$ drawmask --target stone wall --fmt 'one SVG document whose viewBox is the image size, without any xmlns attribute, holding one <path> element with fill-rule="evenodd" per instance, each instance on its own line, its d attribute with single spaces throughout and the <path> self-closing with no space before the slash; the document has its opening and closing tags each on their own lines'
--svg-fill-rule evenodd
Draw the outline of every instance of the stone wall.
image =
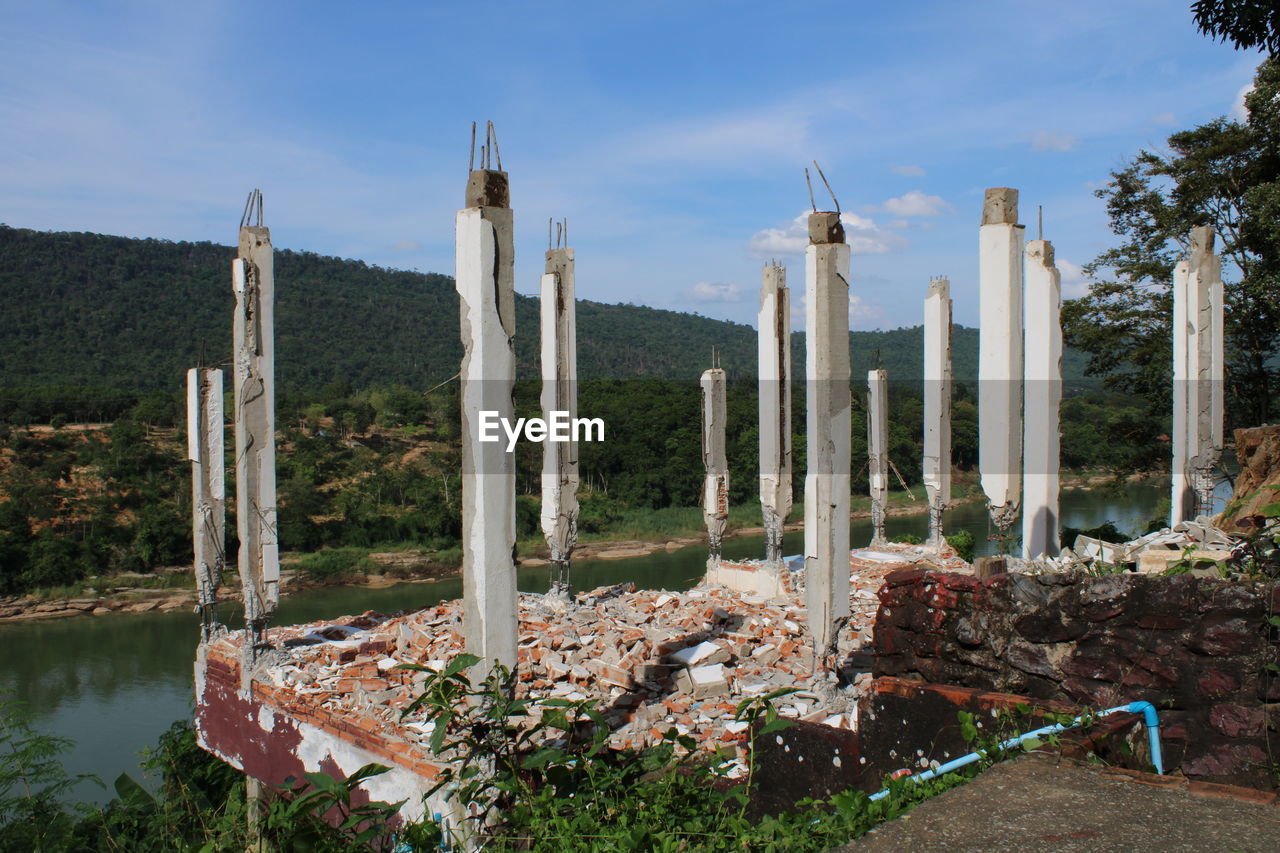
<svg viewBox="0 0 1280 853">
<path fill-rule="evenodd" d="M 1280 612 L 1280 584 L 1235 582 L 1185 576 L 1051 574 L 1043 575 L 1005 574 L 982 582 L 969 575 L 924 571 L 898 571 L 886 577 L 875 626 L 876 674 L 999 691 L 1100 709 L 1139 700 L 1151 701 L 1160 710 L 1167 765 L 1197 779 L 1275 788 L 1280 757 L 1280 674 L 1268 668 L 1280 660 L 1277 632 L 1268 619 Z"/>
</svg>

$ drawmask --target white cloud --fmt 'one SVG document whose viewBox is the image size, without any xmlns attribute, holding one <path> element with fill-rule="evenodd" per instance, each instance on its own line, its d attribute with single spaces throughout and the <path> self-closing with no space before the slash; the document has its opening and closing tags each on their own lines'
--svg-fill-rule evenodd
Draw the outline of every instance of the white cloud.
<svg viewBox="0 0 1280 853">
<path fill-rule="evenodd" d="M 738 285 L 725 283 L 698 282 L 686 291 L 686 296 L 692 301 L 705 303 L 722 302 L 729 303 L 742 301 L 743 295 L 741 289 Z"/>
<path fill-rule="evenodd" d="M 391 249 L 396 252 L 413 252 L 418 251 L 423 247 L 420 241 L 408 239 L 401 239 L 392 244 Z"/>
<path fill-rule="evenodd" d="M 879 316 L 879 312 L 875 307 L 867 305 L 859 294 L 850 293 L 849 298 L 849 315 L 851 321 L 859 319 L 871 319 Z"/>
<path fill-rule="evenodd" d="M 1063 258 L 1055 258 L 1056 264 L 1061 276 L 1061 294 L 1063 299 L 1071 299 L 1080 298 L 1088 294 L 1090 280 L 1079 265 Z"/>
<path fill-rule="evenodd" d="M 882 208 L 890 214 L 899 217 L 908 217 L 919 216 L 932 217 L 954 212 L 953 207 L 937 195 L 928 195 L 917 189 L 895 198 L 890 198 L 883 203 Z"/>
<path fill-rule="evenodd" d="M 1036 151 L 1055 151 L 1062 152 L 1069 151 L 1077 147 L 1079 140 L 1078 136 L 1057 131 L 1041 130 L 1034 134 L 1031 141 L 1032 149 Z"/>
<path fill-rule="evenodd" d="M 884 254 L 904 248 L 907 242 L 902 236 L 886 231 L 875 224 L 871 218 L 844 211 L 840 217 L 846 233 L 846 241 L 855 255 Z M 755 233 L 750 239 L 749 248 L 753 257 L 764 257 L 803 253 L 808 244 L 808 211 L 798 215 L 785 227 L 764 229 Z"/>
<path fill-rule="evenodd" d="M 914 177 L 923 177 L 926 173 L 924 169 L 917 165 L 901 165 L 892 167 L 892 172 L 899 175 Z"/>
<path fill-rule="evenodd" d="M 1236 94 L 1233 100 L 1229 115 L 1233 119 L 1239 122 L 1246 122 L 1248 119 L 1248 111 L 1245 102 L 1245 98 L 1254 88 L 1252 80 L 1240 88 Z"/>
<path fill-rule="evenodd" d="M 1149 119 L 1149 123 L 1160 126 L 1173 126 L 1176 122 L 1176 117 L 1174 113 L 1170 112 L 1164 112 L 1152 115 Z"/>
</svg>

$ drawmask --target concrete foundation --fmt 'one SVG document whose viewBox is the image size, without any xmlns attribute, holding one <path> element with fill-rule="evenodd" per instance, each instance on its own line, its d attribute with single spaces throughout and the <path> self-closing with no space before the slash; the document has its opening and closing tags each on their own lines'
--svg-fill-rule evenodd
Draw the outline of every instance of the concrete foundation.
<svg viewBox="0 0 1280 853">
<path fill-rule="evenodd" d="M 759 488 L 766 542 L 766 562 L 777 565 L 781 561 L 784 524 L 792 508 L 791 366 L 790 321 L 790 292 L 786 284 L 786 271 L 782 266 L 771 265 L 764 268 L 758 319 L 759 432 Z"/>
<path fill-rule="evenodd" d="M 705 473 L 703 496 L 704 520 L 708 531 L 709 567 L 719 565 L 722 541 L 727 526 L 729 478 L 726 448 L 727 401 L 726 375 L 724 369 L 712 368 L 703 372 L 700 380 L 702 403 L 702 451 Z"/>
<path fill-rule="evenodd" d="M 515 332 L 513 215 L 509 205 L 507 173 L 485 169 L 470 172 L 465 207 L 456 216 L 456 285 L 460 298 L 461 335 L 464 351 L 461 367 L 461 407 L 463 466 L 462 495 L 464 622 L 467 651 L 491 662 L 516 667 L 516 576 L 513 558 L 515 543 L 515 460 L 500 441 L 479 441 L 480 412 L 493 412 L 513 423 L 514 341 Z"/>
<path fill-rule="evenodd" d="M 238 564 L 243 588 L 246 626 L 254 637 L 260 637 L 279 600 L 279 560 L 276 509 L 274 401 L 274 292 L 273 253 L 269 229 L 260 224 L 240 227 L 238 256 L 233 262 L 233 286 L 236 303 L 233 336 L 237 510 L 237 528 L 240 545 Z M 246 645 L 246 653 L 253 655 L 257 642 Z"/>
<path fill-rule="evenodd" d="M 577 417 L 576 337 L 574 253 L 570 247 L 546 252 L 546 272 L 541 281 L 541 356 L 542 384 L 541 405 L 544 420 L 551 423 L 551 412 L 566 412 L 571 424 Z M 577 441 L 543 441 L 541 528 L 548 544 L 552 565 L 551 594 L 567 593 L 569 582 L 569 563 L 577 535 L 579 469 Z"/>
<path fill-rule="evenodd" d="M 202 641 L 207 641 L 218 632 L 216 608 L 217 592 L 225 565 L 225 473 L 223 395 L 223 374 L 221 369 L 193 368 L 187 374 L 187 413 L 188 459 L 192 462 L 193 563 L 197 584 L 197 605 L 201 618 Z"/>
<path fill-rule="evenodd" d="M 1018 190 L 1009 188 L 994 188 L 986 190 L 980 236 L 979 465 L 983 491 L 988 499 L 991 515 L 1003 538 L 1008 535 L 1018 510 L 1021 491 L 1023 346 L 1023 259 L 1024 227 L 1018 224 Z"/>
<path fill-rule="evenodd" d="M 868 468 L 873 532 L 872 545 L 877 546 L 886 543 L 885 522 L 889 487 L 888 478 L 889 471 L 888 442 L 888 387 L 887 370 L 877 369 L 868 372 L 868 399 L 867 420 L 868 442 Z"/>
<path fill-rule="evenodd" d="M 807 465 L 805 495 L 805 552 L 806 600 L 817 667 L 829 667 L 839 630 L 849 616 L 848 560 L 849 556 L 850 486 L 851 373 L 848 311 L 850 254 L 838 212 L 820 212 L 809 216 L 810 243 L 806 251 L 806 307 Z"/>
<path fill-rule="evenodd" d="M 929 506 L 929 547 L 939 548 L 945 543 L 941 516 L 951 498 L 951 399 L 952 387 L 951 320 L 952 309 L 948 278 L 931 279 L 924 307 L 924 391 L 923 478 Z"/>
<path fill-rule="evenodd" d="M 1059 412 L 1062 396 L 1061 366 L 1063 346 L 1060 312 L 1061 294 L 1060 275 L 1055 265 L 1053 245 L 1048 241 L 1036 240 L 1026 245 L 1025 425 L 1024 440 L 1023 548 L 1022 555 L 1025 559 L 1057 556 L 1060 546 L 1059 478 L 1060 458 Z"/>
</svg>

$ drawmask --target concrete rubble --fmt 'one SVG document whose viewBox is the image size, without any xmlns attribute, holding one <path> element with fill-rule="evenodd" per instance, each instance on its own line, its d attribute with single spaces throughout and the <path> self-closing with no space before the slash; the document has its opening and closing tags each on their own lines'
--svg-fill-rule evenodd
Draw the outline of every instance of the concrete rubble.
<svg viewBox="0 0 1280 853">
<path fill-rule="evenodd" d="M 694 737 L 702 747 L 737 746 L 737 763 L 729 773 L 741 772 L 746 725 L 733 719 L 738 702 L 784 687 L 800 689 L 778 702 L 782 715 L 844 729 L 856 729 L 856 701 L 871 676 L 859 666 L 859 650 L 869 646 L 883 577 L 903 568 L 967 569 L 952 551 L 938 554 L 921 546 L 891 544 L 853 552 L 849 561 L 851 617 L 841 633 L 839 652 L 847 685 L 839 689 L 813 677 L 813 655 L 804 600 L 803 560 L 793 558 L 788 598 L 775 601 L 706 583 L 687 591 L 637 590 L 631 582 L 576 594 L 571 608 L 549 608 L 540 595 L 519 595 L 517 696 L 594 700 L 612 728 L 608 743 L 614 748 L 640 747 L 659 740 L 670 727 Z M 442 759 L 430 754 L 430 725 L 415 715 L 402 723 L 399 711 L 417 697 L 427 674 L 397 669 L 399 663 L 417 663 L 439 670 L 465 648 L 462 601 L 454 600 L 414 612 L 391 615 L 368 612 L 355 618 L 270 629 L 269 640 L 281 652 L 255 675 L 270 706 L 298 719 L 379 748 L 420 775 L 432 775 Z M 208 659 L 220 666 L 235 666 L 243 637 L 226 635 L 208 645 Z"/>
<path fill-rule="evenodd" d="M 1057 559 L 1011 560 L 1010 571 L 1029 573 L 1059 572 L 1098 565 L 1115 566 L 1132 565 L 1136 571 L 1144 573 L 1161 573 L 1184 558 L 1224 563 L 1233 557 L 1238 540 L 1214 526 L 1210 518 L 1202 516 L 1193 521 L 1180 522 L 1172 527 L 1149 533 L 1128 542 L 1113 543 L 1080 534 L 1070 547 L 1064 547 Z"/>
</svg>

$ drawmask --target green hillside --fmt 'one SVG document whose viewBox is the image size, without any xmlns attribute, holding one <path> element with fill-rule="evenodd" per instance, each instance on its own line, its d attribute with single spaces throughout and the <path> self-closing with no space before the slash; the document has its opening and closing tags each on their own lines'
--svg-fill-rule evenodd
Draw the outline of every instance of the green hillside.
<svg viewBox="0 0 1280 853">
<path fill-rule="evenodd" d="M 207 364 L 229 357 L 232 299 L 228 276 L 233 249 L 215 244 L 125 238 L 84 233 L 48 233 L 0 226 L 0 298 L 5 306 L 0 328 L 0 387 L 83 385 L 150 391 L 176 389 L 203 349 Z M 283 250 L 276 253 L 278 387 L 283 391 L 314 391 L 340 378 L 358 389 L 399 384 L 426 389 L 454 375 L 461 356 L 457 297 L 450 276 L 385 269 L 356 261 Z M 710 363 L 711 347 L 719 347 L 722 364 L 736 377 L 755 375 L 755 331 L 750 326 L 648 307 L 578 302 L 580 375 L 585 379 L 637 377 L 692 378 Z M 851 334 L 855 378 L 875 363 L 875 352 L 893 379 L 914 379 L 921 374 L 921 328 Z M 537 375 L 537 300 L 517 295 L 518 363 L 524 377 Z M 955 375 L 976 377 L 977 330 L 955 328 Z M 1072 353 L 1065 364 L 1068 377 L 1079 376 L 1083 359 Z M 803 362 L 803 335 L 795 336 L 797 374 Z"/>
</svg>

